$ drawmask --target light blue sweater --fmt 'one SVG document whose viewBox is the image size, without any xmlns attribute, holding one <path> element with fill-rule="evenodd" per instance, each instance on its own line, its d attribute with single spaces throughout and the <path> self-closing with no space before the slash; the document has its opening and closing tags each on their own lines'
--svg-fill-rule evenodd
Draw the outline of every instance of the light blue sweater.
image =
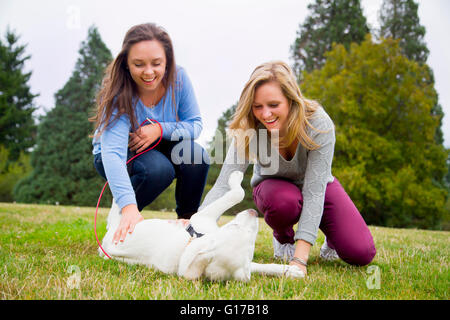
<svg viewBox="0 0 450 320">
<path fill-rule="evenodd" d="M 174 105 L 172 97 L 172 88 L 169 88 L 164 96 L 155 107 L 151 108 L 145 106 L 140 99 L 136 98 L 134 102 L 136 118 L 139 126 L 146 118 L 158 120 L 163 128 L 163 139 L 169 140 L 192 139 L 198 138 L 202 129 L 202 123 L 198 105 L 191 82 L 185 71 L 182 67 L 177 66 L 177 77 L 174 94 L 175 98 L 175 104 L 179 120 L 178 122 L 174 111 Z M 104 131 L 100 137 L 93 139 L 93 154 L 97 154 L 101 152 L 102 160 L 108 182 L 113 196 L 119 207 L 122 208 L 130 204 L 137 204 L 135 195 L 126 166 L 128 148 L 129 136 L 132 127 L 128 116 L 123 114 Z M 117 107 L 113 113 L 113 118 L 117 111 Z"/>
</svg>

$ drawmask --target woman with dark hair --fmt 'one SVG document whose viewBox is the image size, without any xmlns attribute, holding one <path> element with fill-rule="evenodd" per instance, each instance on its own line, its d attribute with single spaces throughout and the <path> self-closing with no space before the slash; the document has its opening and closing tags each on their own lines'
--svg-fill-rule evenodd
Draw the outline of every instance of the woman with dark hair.
<svg viewBox="0 0 450 320">
<path fill-rule="evenodd" d="M 151 202 L 170 185 L 173 179 L 177 179 L 175 195 L 178 218 L 188 219 L 198 210 L 209 167 L 209 159 L 202 147 L 193 141 L 199 136 L 202 129 L 202 123 L 198 105 L 191 82 L 183 68 L 176 65 L 172 43 L 168 33 L 162 28 L 152 23 L 133 26 L 126 34 L 122 45 L 122 49 L 114 61 L 108 66 L 102 86 L 97 98 L 97 114 L 89 120 L 96 122 L 93 143 L 94 165 L 99 174 L 108 181 L 114 200 L 121 209 L 122 219 L 113 239 L 114 242 L 123 241 L 127 233 L 131 233 L 137 223 L 143 220 L 140 211 Z M 143 154 L 130 163 L 127 169 L 126 162 L 135 153 L 140 153 L 154 144 L 161 136 L 160 126 L 155 122 L 138 127 L 148 119 L 158 120 L 162 128 L 162 140 L 155 148 Z M 194 155 L 201 154 L 201 161 L 192 162 Z M 184 158 L 183 153 L 192 155 L 191 159 Z"/>
</svg>

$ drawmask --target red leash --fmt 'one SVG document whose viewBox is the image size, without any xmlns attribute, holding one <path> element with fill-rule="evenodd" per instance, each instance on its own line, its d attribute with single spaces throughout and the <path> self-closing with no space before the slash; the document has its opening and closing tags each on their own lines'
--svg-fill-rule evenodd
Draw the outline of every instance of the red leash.
<svg viewBox="0 0 450 320">
<path fill-rule="evenodd" d="M 158 141 L 155 145 L 148 149 L 144 151 L 143 151 L 129 159 L 126 163 L 127 166 L 132 160 L 133 160 L 139 156 L 151 150 L 157 146 L 161 141 L 162 140 L 163 130 L 161 124 L 157 121 L 156 120 L 147 118 L 144 122 L 142 122 L 140 126 L 141 128 L 143 124 L 148 121 L 151 124 L 155 124 L 151 121 L 154 121 L 159 125 L 160 129 L 160 137 Z M 108 258 L 112 259 L 106 252 L 101 245 L 101 244 L 98 238 L 96 227 L 98 210 L 101 199 L 105 189 L 108 184 L 108 182 L 106 182 L 102 189 L 97 203 L 95 215 L 94 226 L 95 237 L 100 248 L 103 252 Z"/>
</svg>

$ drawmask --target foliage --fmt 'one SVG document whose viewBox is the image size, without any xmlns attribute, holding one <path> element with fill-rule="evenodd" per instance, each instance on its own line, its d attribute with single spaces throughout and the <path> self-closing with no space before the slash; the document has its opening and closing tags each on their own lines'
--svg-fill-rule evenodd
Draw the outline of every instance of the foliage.
<svg viewBox="0 0 450 320">
<path fill-rule="evenodd" d="M 437 98 L 436 92 L 430 81 L 429 68 L 416 62 L 408 60 L 402 53 L 397 41 L 388 38 L 376 45 L 368 35 L 362 45 L 352 44 L 349 51 L 342 45 L 335 45 L 332 51 L 326 54 L 327 61 L 323 68 L 304 75 L 304 81 L 301 87 L 305 95 L 318 100 L 324 107 L 334 121 L 336 128 L 336 142 L 333 172 L 341 181 L 368 223 L 386 226 L 430 228 L 440 228 L 447 194 L 443 181 L 447 170 L 446 161 L 448 153 L 443 146 L 435 143 L 434 134 L 440 120 L 429 113 Z"/>
<path fill-rule="evenodd" d="M 5 34 L 6 42 L 0 40 L 0 144 L 4 146 L 9 152 L 8 162 L 18 160 L 22 153 L 27 153 L 29 148 L 34 145 L 36 128 L 32 114 L 35 108 L 33 104 L 33 100 L 37 95 L 31 94 L 28 82 L 33 72 L 23 72 L 25 62 L 30 59 L 30 56 L 24 56 L 26 46 L 18 44 L 19 38 L 16 34 L 8 29 Z"/>
<path fill-rule="evenodd" d="M 104 182 L 96 172 L 93 165 L 92 148 L 91 139 L 89 135 L 92 131 L 92 125 L 88 120 L 89 114 L 95 103 L 95 96 L 101 82 L 105 68 L 112 58 L 111 54 L 103 42 L 96 28 L 90 27 L 87 40 L 83 42 L 79 51 L 80 56 L 76 64 L 74 72 L 66 84 L 55 94 L 56 106 L 42 118 L 38 127 L 37 144 L 31 158 L 33 169 L 31 176 L 19 182 L 15 190 L 16 200 L 22 202 L 49 203 L 87 205 L 94 205 Z M 112 198 L 107 193 L 103 203 L 109 206 Z"/>
<path fill-rule="evenodd" d="M 429 52 L 424 40 L 425 32 L 426 32 L 425 27 L 420 24 L 418 13 L 418 4 L 413 0 L 384 0 L 379 15 L 380 24 L 379 37 L 382 38 L 387 38 L 400 39 L 399 43 L 403 53 L 405 55 L 411 60 L 421 63 L 426 63 Z"/>
<path fill-rule="evenodd" d="M 13 202 L 13 189 L 18 180 L 22 179 L 30 173 L 32 169 L 30 162 L 30 156 L 22 152 L 20 155 L 18 160 L 13 162 L 8 162 L 9 154 L 9 150 L 4 147 L 5 146 L 0 145 L 0 202 Z"/>
<path fill-rule="evenodd" d="M 307 6 L 310 12 L 304 23 L 300 25 L 295 42 L 291 47 L 291 52 L 294 63 L 294 70 L 300 78 L 304 70 L 311 72 L 312 70 L 321 68 L 325 62 L 325 52 L 331 50 L 333 42 L 343 44 L 347 49 L 353 41 L 358 43 L 364 40 L 364 36 L 370 31 L 368 27 L 361 7 L 360 0 L 317 0 Z"/>
<path fill-rule="evenodd" d="M 418 4 L 413 0 L 384 0 L 379 15 L 380 23 L 379 38 L 388 38 L 399 39 L 399 43 L 403 54 L 409 59 L 425 65 L 429 52 L 424 39 L 426 31 L 425 27 L 420 24 L 420 20 L 418 14 Z M 431 110 L 431 114 L 439 119 L 440 123 L 435 132 L 435 141 L 439 144 L 443 144 L 442 119 L 444 115 L 442 108 L 437 99 Z M 430 82 L 434 84 L 434 77 L 431 68 L 429 69 L 430 76 Z"/>
</svg>

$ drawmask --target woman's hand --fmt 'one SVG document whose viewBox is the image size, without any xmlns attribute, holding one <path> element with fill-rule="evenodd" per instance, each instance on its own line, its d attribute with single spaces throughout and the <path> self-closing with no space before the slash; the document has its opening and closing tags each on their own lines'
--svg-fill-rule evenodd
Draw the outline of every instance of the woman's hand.
<svg viewBox="0 0 450 320">
<path fill-rule="evenodd" d="M 136 224 L 144 220 L 143 216 L 139 212 L 136 205 L 132 204 L 125 206 L 122 210 L 122 217 L 119 225 L 113 237 L 113 243 L 117 245 L 118 241 L 123 242 L 125 239 L 127 233 L 131 234 L 134 230 Z"/>
<path fill-rule="evenodd" d="M 160 137 L 161 133 L 160 128 L 158 124 L 151 124 L 140 127 L 135 133 L 130 133 L 129 143 L 128 147 L 129 147 L 131 151 L 136 151 L 137 154 L 143 151 L 147 148 Z"/>
<path fill-rule="evenodd" d="M 303 240 L 299 240 L 296 242 L 296 246 L 294 256 L 306 262 L 308 261 L 308 259 L 311 247 L 311 244 Z M 304 272 L 305 276 L 307 275 L 307 267 L 295 260 L 291 260 L 290 264 L 288 265 L 294 265 Z"/>
<path fill-rule="evenodd" d="M 298 267 L 302 272 L 303 270 L 303 272 L 306 277 L 307 273 L 307 267 L 294 260 L 291 260 L 290 264 L 289 265 Z"/>
</svg>

